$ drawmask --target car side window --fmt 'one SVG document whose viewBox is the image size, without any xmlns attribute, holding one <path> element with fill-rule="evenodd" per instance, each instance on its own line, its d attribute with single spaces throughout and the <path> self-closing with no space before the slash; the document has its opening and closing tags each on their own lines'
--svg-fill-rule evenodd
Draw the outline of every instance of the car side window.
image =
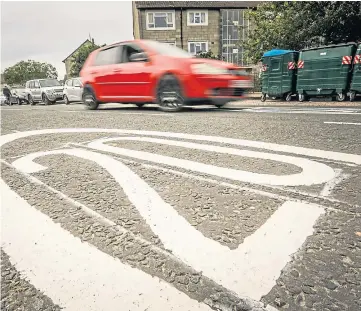
<svg viewBox="0 0 361 311">
<path fill-rule="evenodd" d="M 81 86 L 81 82 L 77 79 L 74 79 L 73 82 L 73 86 L 76 87 L 80 87 Z"/>
<path fill-rule="evenodd" d="M 68 86 L 72 86 L 72 80 L 71 79 L 67 81 L 66 82 L 67 87 Z"/>
<path fill-rule="evenodd" d="M 34 81 L 30 81 L 29 83 L 29 87 L 30 89 L 34 88 Z"/>
<path fill-rule="evenodd" d="M 127 44 L 123 45 L 122 62 L 125 63 L 130 62 L 129 58 L 132 54 L 136 53 L 140 53 L 145 52 L 144 50 L 137 45 L 132 43 L 133 44 Z"/>
<path fill-rule="evenodd" d="M 121 62 L 121 46 L 113 46 L 99 51 L 96 57 L 94 62 L 94 66 L 100 66 L 107 65 L 116 64 Z"/>
<path fill-rule="evenodd" d="M 38 81 L 34 81 L 34 87 L 36 88 L 40 88 L 40 85 Z"/>
</svg>

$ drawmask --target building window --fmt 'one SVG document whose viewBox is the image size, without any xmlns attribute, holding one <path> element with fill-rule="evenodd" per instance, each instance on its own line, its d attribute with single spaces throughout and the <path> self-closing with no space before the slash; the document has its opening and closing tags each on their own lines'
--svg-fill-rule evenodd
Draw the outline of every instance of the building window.
<svg viewBox="0 0 361 311">
<path fill-rule="evenodd" d="M 208 11 L 187 11 L 188 18 L 187 19 L 187 25 L 199 25 L 204 26 L 208 25 Z"/>
<path fill-rule="evenodd" d="M 188 50 L 191 54 L 195 55 L 201 52 L 207 52 L 208 50 L 208 42 L 188 42 Z"/>
<path fill-rule="evenodd" d="M 147 12 L 147 30 L 164 30 L 175 29 L 175 11 L 166 11 L 162 12 Z"/>
</svg>

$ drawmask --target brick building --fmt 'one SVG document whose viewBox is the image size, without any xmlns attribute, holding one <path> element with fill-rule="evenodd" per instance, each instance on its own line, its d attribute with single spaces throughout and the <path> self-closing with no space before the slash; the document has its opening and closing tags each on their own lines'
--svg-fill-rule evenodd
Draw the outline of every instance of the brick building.
<svg viewBox="0 0 361 311">
<path fill-rule="evenodd" d="M 214 54 L 222 56 L 224 60 L 242 65 L 247 65 L 241 44 L 242 40 L 246 39 L 251 25 L 245 14 L 247 9 L 256 7 L 259 2 L 251 1 L 133 1 L 133 34 L 135 39 L 150 39 L 175 45 L 194 54 L 201 51 L 207 51 L 211 50 Z"/>
</svg>

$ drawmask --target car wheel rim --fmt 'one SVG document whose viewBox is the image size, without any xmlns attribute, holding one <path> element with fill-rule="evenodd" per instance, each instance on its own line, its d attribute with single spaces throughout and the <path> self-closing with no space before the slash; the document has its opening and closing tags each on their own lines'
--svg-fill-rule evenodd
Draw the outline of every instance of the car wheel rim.
<svg viewBox="0 0 361 311">
<path fill-rule="evenodd" d="M 94 104 L 95 102 L 94 98 L 91 94 L 87 94 L 85 95 L 84 96 L 84 104 L 88 106 L 90 106 Z"/>
<path fill-rule="evenodd" d="M 163 107 L 174 109 L 181 107 L 183 104 L 183 98 L 180 94 L 180 90 L 178 84 L 175 82 L 167 82 L 168 83 L 164 83 L 160 85 L 158 93 L 158 96 L 160 104 Z"/>
</svg>

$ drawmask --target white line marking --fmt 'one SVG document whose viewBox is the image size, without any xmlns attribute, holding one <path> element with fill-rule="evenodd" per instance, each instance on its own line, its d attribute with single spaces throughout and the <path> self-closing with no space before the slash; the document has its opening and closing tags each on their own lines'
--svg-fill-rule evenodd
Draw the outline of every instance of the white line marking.
<svg viewBox="0 0 361 311">
<path fill-rule="evenodd" d="M 324 187 L 320 193 L 321 196 L 326 197 L 330 195 L 337 184 L 344 180 L 350 176 L 349 174 L 342 174 L 342 170 L 340 169 L 335 169 L 336 174 L 335 178 L 326 183 Z"/>
<path fill-rule="evenodd" d="M 354 112 L 333 111 L 325 111 L 299 110 L 277 110 L 279 109 L 271 110 L 272 109 L 267 110 L 263 110 L 259 109 L 255 110 L 254 108 L 247 108 L 242 110 L 242 111 L 256 113 L 269 113 L 288 114 L 320 114 L 339 115 L 357 115 L 361 114 L 361 112 L 357 112 L 359 111 L 357 110 Z"/>
<path fill-rule="evenodd" d="M 237 149 L 225 147 L 187 142 L 144 137 L 116 137 L 114 138 L 101 139 L 91 142 L 88 146 L 98 150 L 131 157 L 156 163 L 168 165 L 197 172 L 209 174 L 234 180 L 258 184 L 295 186 L 296 185 L 309 185 L 327 182 L 329 180 L 333 179 L 335 175 L 334 170 L 327 165 L 306 159 L 289 156 Z M 144 142 L 149 142 L 192 149 L 236 155 L 246 157 L 265 159 L 292 164 L 302 168 L 303 172 L 291 175 L 277 175 L 253 173 L 236 169 L 215 166 L 183 159 L 155 154 L 153 153 L 133 150 L 111 146 L 104 143 L 118 141 L 120 140 L 126 140 Z"/>
<path fill-rule="evenodd" d="M 305 238 L 313 232 L 313 224 L 325 210 L 313 204 L 286 202 L 254 233 L 246 238 L 243 243 L 236 250 L 232 250 L 211 239 L 206 238 L 203 234 L 189 224 L 186 219 L 179 215 L 175 209 L 161 198 L 156 191 L 124 164 L 106 155 L 79 149 L 65 149 L 59 150 L 33 153 L 15 161 L 13 166 L 27 173 L 37 172 L 46 168 L 32 161 L 40 156 L 66 153 L 71 155 L 94 161 L 110 173 L 123 189 L 128 198 L 138 210 L 156 235 L 161 239 L 166 249 L 172 250 L 172 253 L 184 262 L 224 286 L 240 295 L 250 297 L 257 300 L 270 291 L 283 268 L 290 259 L 290 255 L 297 251 L 303 243 Z"/>
<path fill-rule="evenodd" d="M 104 225 L 108 226 L 121 233 L 132 237 L 133 239 L 138 241 L 143 245 L 147 244 L 153 250 L 158 253 L 160 253 L 174 261 L 179 263 L 179 264 L 183 265 L 185 264 L 171 253 L 165 250 L 145 239 L 141 235 L 136 235 L 132 232 L 127 229 L 122 227 L 111 220 L 103 216 L 97 212 L 81 203 L 69 197 L 63 193 L 48 185 L 43 182 L 35 177 L 32 176 L 27 173 L 4 160 L 0 160 L 0 162 L 14 169 L 21 174 L 27 179 L 31 182 L 37 185 L 44 187 L 48 190 L 53 193 L 61 199 L 66 201 L 72 205 L 79 208 L 83 210 L 83 212 L 89 216 L 94 218 L 98 221 Z M 126 236 L 124 235 L 124 239 Z"/>
<path fill-rule="evenodd" d="M 159 279 L 122 263 L 118 260 L 100 251 L 87 243 L 83 243 L 39 211 L 31 206 L 5 184 L 3 180 L 0 180 L 2 215 L 2 247 L 9 256 L 11 262 L 22 275 L 46 295 L 66 310 L 71 311 L 85 310 L 92 311 L 112 311 L 118 309 L 136 310 L 140 311 L 149 310 L 157 311 L 162 310 L 211 310 L 208 306 L 191 299 L 186 295 Z"/>
<path fill-rule="evenodd" d="M 278 152 L 292 153 L 307 156 L 332 160 L 343 162 L 348 162 L 361 165 L 361 156 L 356 154 L 351 154 L 307 148 L 256 141 L 238 139 L 215 136 L 210 136 L 168 132 L 150 131 L 134 130 L 112 129 L 90 128 L 63 128 L 61 129 L 49 129 L 35 130 L 23 132 L 4 135 L 0 137 L 0 147 L 5 144 L 14 140 L 30 136 L 59 133 L 105 133 L 128 134 L 151 136 L 156 136 L 170 138 L 189 139 L 197 141 L 204 141 L 221 143 L 247 147 L 257 148 L 270 150 Z"/>
<path fill-rule="evenodd" d="M 323 122 L 326 124 L 332 124 L 347 125 L 361 125 L 361 123 L 345 122 Z"/>
</svg>

